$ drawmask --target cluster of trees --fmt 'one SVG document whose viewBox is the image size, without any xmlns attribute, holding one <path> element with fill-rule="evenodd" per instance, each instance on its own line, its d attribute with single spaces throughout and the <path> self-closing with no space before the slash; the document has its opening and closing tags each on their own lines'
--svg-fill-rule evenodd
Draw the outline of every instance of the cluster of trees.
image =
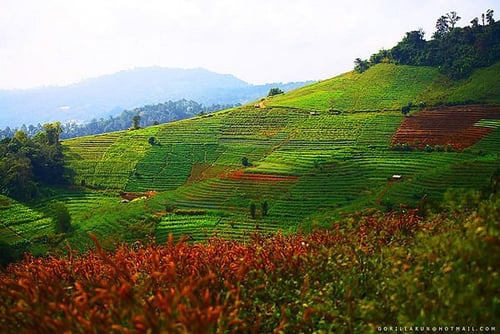
<svg viewBox="0 0 500 334">
<path fill-rule="evenodd" d="M 266 201 L 260 203 L 261 209 L 261 216 L 264 217 L 268 216 L 269 206 L 268 202 Z M 252 201 L 249 207 L 250 215 L 253 219 L 257 218 L 257 207 L 256 203 Z"/>
<path fill-rule="evenodd" d="M 64 173 L 64 165 L 62 149 L 59 139 L 62 132 L 61 124 L 57 122 L 43 125 L 43 131 L 39 132 L 32 138 L 24 131 L 18 130 L 12 138 L 5 138 L 0 141 L 0 193 L 19 200 L 27 200 L 36 196 L 40 184 L 59 184 L 64 182 L 63 171 Z"/>
<path fill-rule="evenodd" d="M 495 22 L 493 15 L 494 11 L 490 9 L 481 15 L 481 21 L 477 17 L 470 21 L 471 25 L 461 28 L 455 26 L 461 18 L 456 12 L 448 13 L 440 17 L 436 23 L 436 31 L 433 35 L 431 40 L 424 40 L 425 32 L 421 29 L 408 32 L 400 42 L 390 50 L 383 49 L 371 56 L 369 60 L 355 59 L 355 70 L 362 73 L 372 65 L 383 62 L 388 62 L 405 65 L 422 66 L 435 66 L 440 68 L 441 72 L 454 79 L 464 78 L 471 74 L 474 68 L 483 67 L 491 65 L 500 59 L 500 22 Z"/>
<path fill-rule="evenodd" d="M 284 94 L 284 90 L 283 92 L 280 88 L 276 87 L 274 88 L 270 88 L 270 89 L 267 96 L 269 97 L 281 94 Z"/>
<path fill-rule="evenodd" d="M 178 101 L 170 101 L 163 103 L 152 105 L 148 105 L 130 110 L 125 110 L 118 116 L 114 117 L 110 116 L 107 120 L 102 118 L 100 120 L 94 119 L 90 122 L 86 124 L 69 123 L 63 126 L 64 131 L 61 138 L 69 138 L 110 132 L 124 130 L 131 128 L 135 129 L 141 127 L 165 123 L 217 111 L 234 107 L 236 105 L 230 104 L 215 104 L 210 106 L 206 106 L 191 100 L 182 99 Z"/>
<path fill-rule="evenodd" d="M 119 116 L 111 116 L 106 119 L 102 118 L 98 120 L 94 119 L 87 123 L 83 124 L 75 122 L 71 122 L 61 125 L 62 131 L 60 137 L 64 139 L 97 134 L 123 130 L 130 128 L 137 128 L 141 126 L 146 126 L 165 123 L 230 108 L 240 105 L 230 104 L 214 104 L 209 106 L 205 106 L 194 101 L 190 101 L 183 99 L 175 102 L 171 101 L 153 105 L 148 105 L 130 110 L 124 110 Z M 18 129 L 13 129 L 8 127 L 0 131 L 0 139 L 7 138 L 12 138 L 19 129 L 30 137 L 34 137 L 38 133 L 44 131 L 43 125 L 38 124 L 37 126 L 31 125 L 27 126 L 23 125 Z M 140 118 L 136 118 L 139 114 Z"/>
</svg>

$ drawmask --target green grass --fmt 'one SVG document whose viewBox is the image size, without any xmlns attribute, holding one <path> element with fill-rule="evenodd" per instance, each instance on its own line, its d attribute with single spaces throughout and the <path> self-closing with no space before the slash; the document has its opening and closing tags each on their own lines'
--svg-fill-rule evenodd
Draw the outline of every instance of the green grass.
<svg viewBox="0 0 500 334">
<path fill-rule="evenodd" d="M 500 103 L 500 84 L 498 81 L 498 75 L 500 72 L 500 62 L 487 68 L 479 69 L 474 72 L 470 77 L 458 81 L 451 81 L 443 77 L 438 78 L 434 83 L 427 88 L 420 98 L 430 104 L 450 103 L 455 104 L 467 102 L 484 103 Z"/>
<path fill-rule="evenodd" d="M 439 74 L 437 68 L 427 67 L 399 66 L 392 64 L 377 64 L 362 74 L 351 72 L 304 87 L 287 93 L 269 98 L 264 102 L 266 106 L 279 106 L 309 110 L 324 111 L 331 109 L 346 111 L 381 110 L 400 110 L 402 106 L 412 102 L 415 106 L 424 101 L 427 105 L 467 103 L 471 102 L 482 103 L 500 103 L 500 84 L 497 79 L 500 72 L 500 62 L 487 68 L 476 70 L 470 77 L 457 82 L 449 80 L 444 76 Z"/>
<path fill-rule="evenodd" d="M 411 102 L 417 104 L 421 101 L 416 99 L 439 77 L 437 68 L 425 67 L 398 66 L 391 64 L 378 64 L 362 74 L 351 72 L 281 95 L 272 98 L 265 101 L 265 105 L 299 108 L 309 110 L 325 111 L 331 109 L 347 111 L 392 110 L 400 110 L 401 106 Z"/>
</svg>

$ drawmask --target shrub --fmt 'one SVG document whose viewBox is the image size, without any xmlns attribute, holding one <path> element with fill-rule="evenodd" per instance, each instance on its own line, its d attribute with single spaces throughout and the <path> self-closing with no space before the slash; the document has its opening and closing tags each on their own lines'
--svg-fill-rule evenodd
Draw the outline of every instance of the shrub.
<svg viewBox="0 0 500 334">
<path fill-rule="evenodd" d="M 250 215 L 254 220 L 256 217 L 256 204 L 253 202 L 251 202 L 250 205 L 249 210 L 250 208 Z"/>
<path fill-rule="evenodd" d="M 64 203 L 57 201 L 49 205 L 50 215 L 52 216 L 55 226 L 55 233 L 66 233 L 70 231 L 72 227 L 71 222 L 71 217 L 69 211 Z"/>
<path fill-rule="evenodd" d="M 261 212 L 263 217 L 267 216 L 268 214 L 268 212 L 269 206 L 267 201 L 265 201 L 261 203 Z"/>
</svg>

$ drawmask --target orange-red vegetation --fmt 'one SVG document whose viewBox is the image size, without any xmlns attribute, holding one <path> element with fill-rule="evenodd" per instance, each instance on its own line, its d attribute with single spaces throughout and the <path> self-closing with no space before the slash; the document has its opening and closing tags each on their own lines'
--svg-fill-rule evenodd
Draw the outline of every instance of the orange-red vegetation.
<svg viewBox="0 0 500 334">
<path fill-rule="evenodd" d="M 329 326 L 334 322 L 340 326 L 346 326 L 346 322 L 331 305 L 346 307 L 346 294 L 339 288 L 338 294 L 322 300 L 327 284 L 337 284 L 340 288 L 343 282 L 334 282 L 334 275 L 359 265 L 359 254 L 371 254 L 382 245 L 387 245 L 399 233 L 407 235 L 421 228 L 421 221 L 413 211 L 406 215 L 393 214 L 366 219 L 350 232 L 342 231 L 338 225 L 329 230 L 318 230 L 308 235 L 299 233 L 288 236 L 278 234 L 271 236 L 255 235 L 246 242 L 212 239 L 205 243 L 173 242 L 172 238 L 165 244 L 122 244 L 109 251 L 91 234 L 96 247 L 83 254 L 78 254 L 68 248 L 66 255 L 38 258 L 30 256 L 0 272 L 0 332 L 5 333 L 194 333 L 220 332 L 239 333 L 243 332 L 258 333 L 279 331 L 285 328 L 291 332 L 307 332 L 318 326 Z"/>
<path fill-rule="evenodd" d="M 238 170 L 220 176 L 222 177 L 234 180 L 243 180 L 257 182 L 295 182 L 299 179 L 297 176 L 293 176 L 274 174 L 267 174 L 249 173 L 244 170 Z"/>
</svg>

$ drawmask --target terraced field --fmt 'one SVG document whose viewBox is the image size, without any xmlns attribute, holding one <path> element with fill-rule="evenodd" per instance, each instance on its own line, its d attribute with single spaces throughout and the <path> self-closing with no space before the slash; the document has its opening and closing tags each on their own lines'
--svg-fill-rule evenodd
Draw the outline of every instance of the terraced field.
<svg viewBox="0 0 500 334">
<path fill-rule="evenodd" d="M 351 73 L 264 101 L 258 108 L 251 105 L 181 121 L 142 129 L 74 139 L 63 142 L 68 174 L 78 189 L 56 190 L 57 195 L 26 206 L 12 201 L 0 206 L 2 213 L 0 239 L 8 243 L 31 242 L 36 234 L 52 233 L 53 220 L 44 213 L 44 207 L 51 201 L 64 201 L 70 212 L 74 229 L 66 238 L 77 248 L 85 248 L 89 243 L 88 232 L 115 240 L 131 241 L 152 234 L 160 241 L 166 241 L 169 234 L 179 237 L 187 234 L 191 240 L 203 240 L 215 234 L 233 238 L 244 238 L 252 231 L 292 231 L 320 224 L 327 224 L 347 214 L 370 208 L 387 210 L 420 205 L 423 200 L 440 202 L 447 188 L 483 189 L 489 185 L 492 175 L 498 171 L 500 148 L 499 105 L 479 106 L 458 106 L 412 113 L 410 117 L 402 117 L 399 105 L 423 94 L 436 77 L 436 70 L 429 68 L 419 69 L 382 64 L 360 75 Z M 397 142 L 406 142 L 418 147 L 450 144 L 456 149 L 452 152 L 395 151 L 390 146 Z M 379 72 L 385 72 L 384 86 L 368 88 L 369 82 L 376 79 Z"/>
<path fill-rule="evenodd" d="M 408 143 L 412 147 L 419 148 L 423 148 L 427 145 L 433 146 L 438 145 L 444 146 L 449 145 L 456 150 L 462 150 L 475 144 L 492 132 L 500 118 L 500 106 L 495 106 L 489 107 L 478 105 L 471 106 L 459 106 L 428 110 L 424 111 L 412 116 L 404 118 L 402 123 L 392 140 L 392 144 L 399 143 Z"/>
</svg>

